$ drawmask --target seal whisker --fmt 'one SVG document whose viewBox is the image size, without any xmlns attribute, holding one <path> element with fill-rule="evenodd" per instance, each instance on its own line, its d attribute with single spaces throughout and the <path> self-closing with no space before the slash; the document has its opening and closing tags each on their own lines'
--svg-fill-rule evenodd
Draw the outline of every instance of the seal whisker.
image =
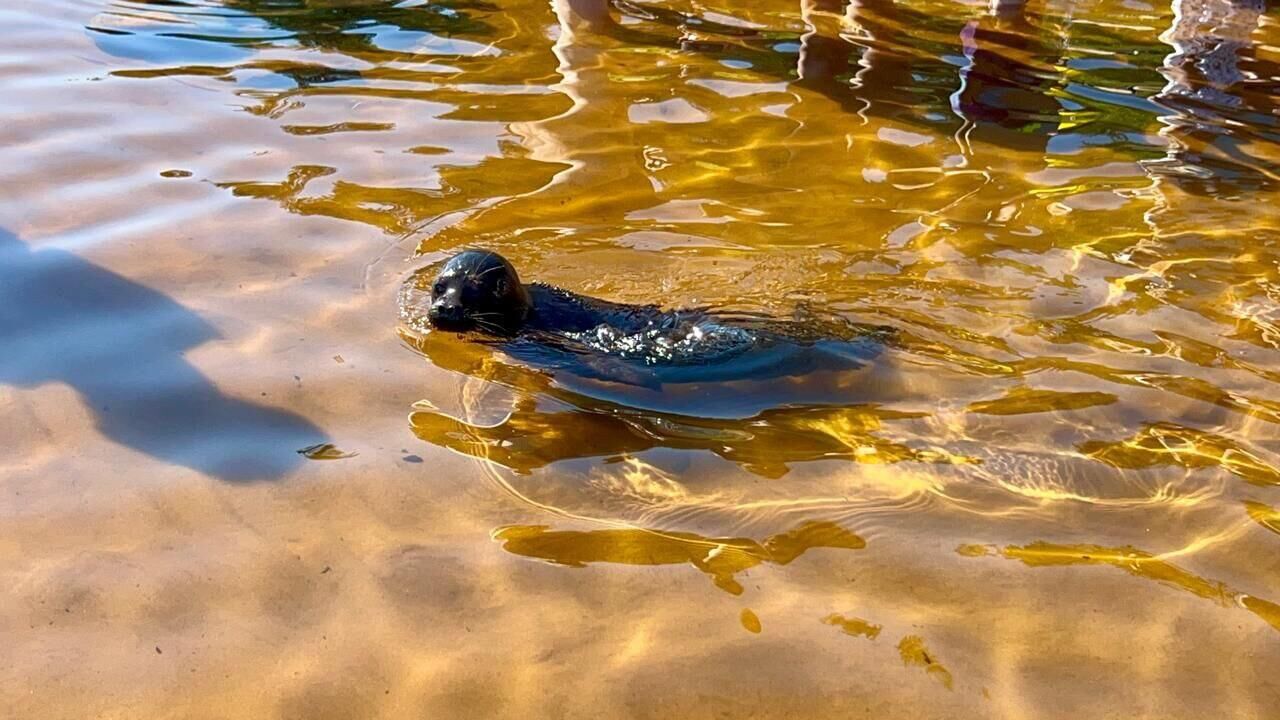
<svg viewBox="0 0 1280 720">
<path fill-rule="evenodd" d="M 490 332 L 496 335 L 500 335 L 504 334 L 503 329 L 495 324 L 473 318 L 475 322 L 476 327 Z"/>
<path fill-rule="evenodd" d="M 498 265 L 484 270 L 479 273 L 472 276 L 473 279 L 478 280 L 482 278 L 488 274 L 495 271 L 501 270 L 505 270 L 504 266 Z"/>
</svg>

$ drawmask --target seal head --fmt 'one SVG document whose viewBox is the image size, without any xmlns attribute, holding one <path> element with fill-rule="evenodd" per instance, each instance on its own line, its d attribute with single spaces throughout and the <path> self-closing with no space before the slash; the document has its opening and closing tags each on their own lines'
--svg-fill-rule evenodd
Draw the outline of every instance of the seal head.
<svg viewBox="0 0 1280 720">
<path fill-rule="evenodd" d="M 495 336 L 510 337 L 517 333 L 529 315 L 531 302 L 528 293 L 511 264 L 497 253 L 484 250 L 467 250 L 451 258 L 436 277 L 432 287 L 428 320 L 435 329 L 456 332 L 481 331 Z"/>
</svg>

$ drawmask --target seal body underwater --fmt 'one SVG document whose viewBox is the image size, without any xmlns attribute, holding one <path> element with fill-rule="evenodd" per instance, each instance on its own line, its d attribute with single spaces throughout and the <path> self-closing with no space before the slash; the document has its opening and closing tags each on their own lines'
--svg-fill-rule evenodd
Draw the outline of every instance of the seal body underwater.
<svg viewBox="0 0 1280 720">
<path fill-rule="evenodd" d="M 651 304 L 623 304 L 583 295 L 542 283 L 523 283 L 513 265 L 495 251 L 466 249 L 448 260 L 431 283 L 426 318 L 432 330 L 472 334 L 482 341 L 493 343 L 509 355 L 533 365 L 574 372 L 579 375 L 644 386 L 804 375 L 814 371 L 858 369 L 878 354 L 893 335 L 892 328 L 826 321 L 815 318 L 788 320 L 716 312 L 707 308 L 667 309 Z"/>
</svg>

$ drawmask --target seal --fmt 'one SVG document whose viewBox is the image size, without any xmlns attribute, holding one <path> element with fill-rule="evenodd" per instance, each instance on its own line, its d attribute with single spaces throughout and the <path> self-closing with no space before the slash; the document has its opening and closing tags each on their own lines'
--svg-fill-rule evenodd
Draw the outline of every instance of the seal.
<svg viewBox="0 0 1280 720">
<path fill-rule="evenodd" d="M 629 305 L 593 298 L 541 283 L 524 284 L 509 261 L 497 253 L 486 250 L 466 250 L 452 257 L 443 267 L 432 285 L 428 320 L 435 329 L 457 332 L 479 331 L 496 337 L 511 338 L 523 332 L 582 333 L 604 328 L 624 334 L 634 333 L 651 326 L 670 326 L 690 317 L 690 311 L 664 311 L 655 305 Z"/>
<path fill-rule="evenodd" d="M 782 320 L 754 315 L 724 313 L 704 308 L 666 309 L 654 304 L 623 304 L 587 296 L 542 283 L 523 283 L 513 265 L 494 251 L 474 249 L 458 253 L 447 261 L 431 283 L 426 319 L 432 330 L 467 334 L 493 345 L 514 358 L 548 370 L 567 371 L 573 375 L 653 388 L 667 385 L 765 379 L 862 368 L 894 334 L 891 328 L 812 318 Z"/>
</svg>

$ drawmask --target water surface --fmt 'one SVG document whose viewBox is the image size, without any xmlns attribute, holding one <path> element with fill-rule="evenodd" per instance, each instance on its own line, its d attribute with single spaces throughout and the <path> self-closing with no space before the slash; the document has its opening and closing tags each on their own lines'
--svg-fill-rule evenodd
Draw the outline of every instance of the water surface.
<svg viewBox="0 0 1280 720">
<path fill-rule="evenodd" d="M 860 717 L 893 718 L 1273 717 L 1280 699 L 1280 319 L 1280 15 L 1258 0 L 1047 2 L 999 5 L 930 0 L 688 2 L 327 0 L 17 0 L 0 8 L 0 331 L 0 427 L 7 451 L 0 460 L 0 700 L 19 717 Z M 537 369 L 483 345 L 424 331 L 400 311 L 434 264 L 467 245 L 498 250 L 531 279 L 612 300 L 897 328 L 897 340 L 863 367 L 698 387 L 625 387 Z"/>
</svg>

